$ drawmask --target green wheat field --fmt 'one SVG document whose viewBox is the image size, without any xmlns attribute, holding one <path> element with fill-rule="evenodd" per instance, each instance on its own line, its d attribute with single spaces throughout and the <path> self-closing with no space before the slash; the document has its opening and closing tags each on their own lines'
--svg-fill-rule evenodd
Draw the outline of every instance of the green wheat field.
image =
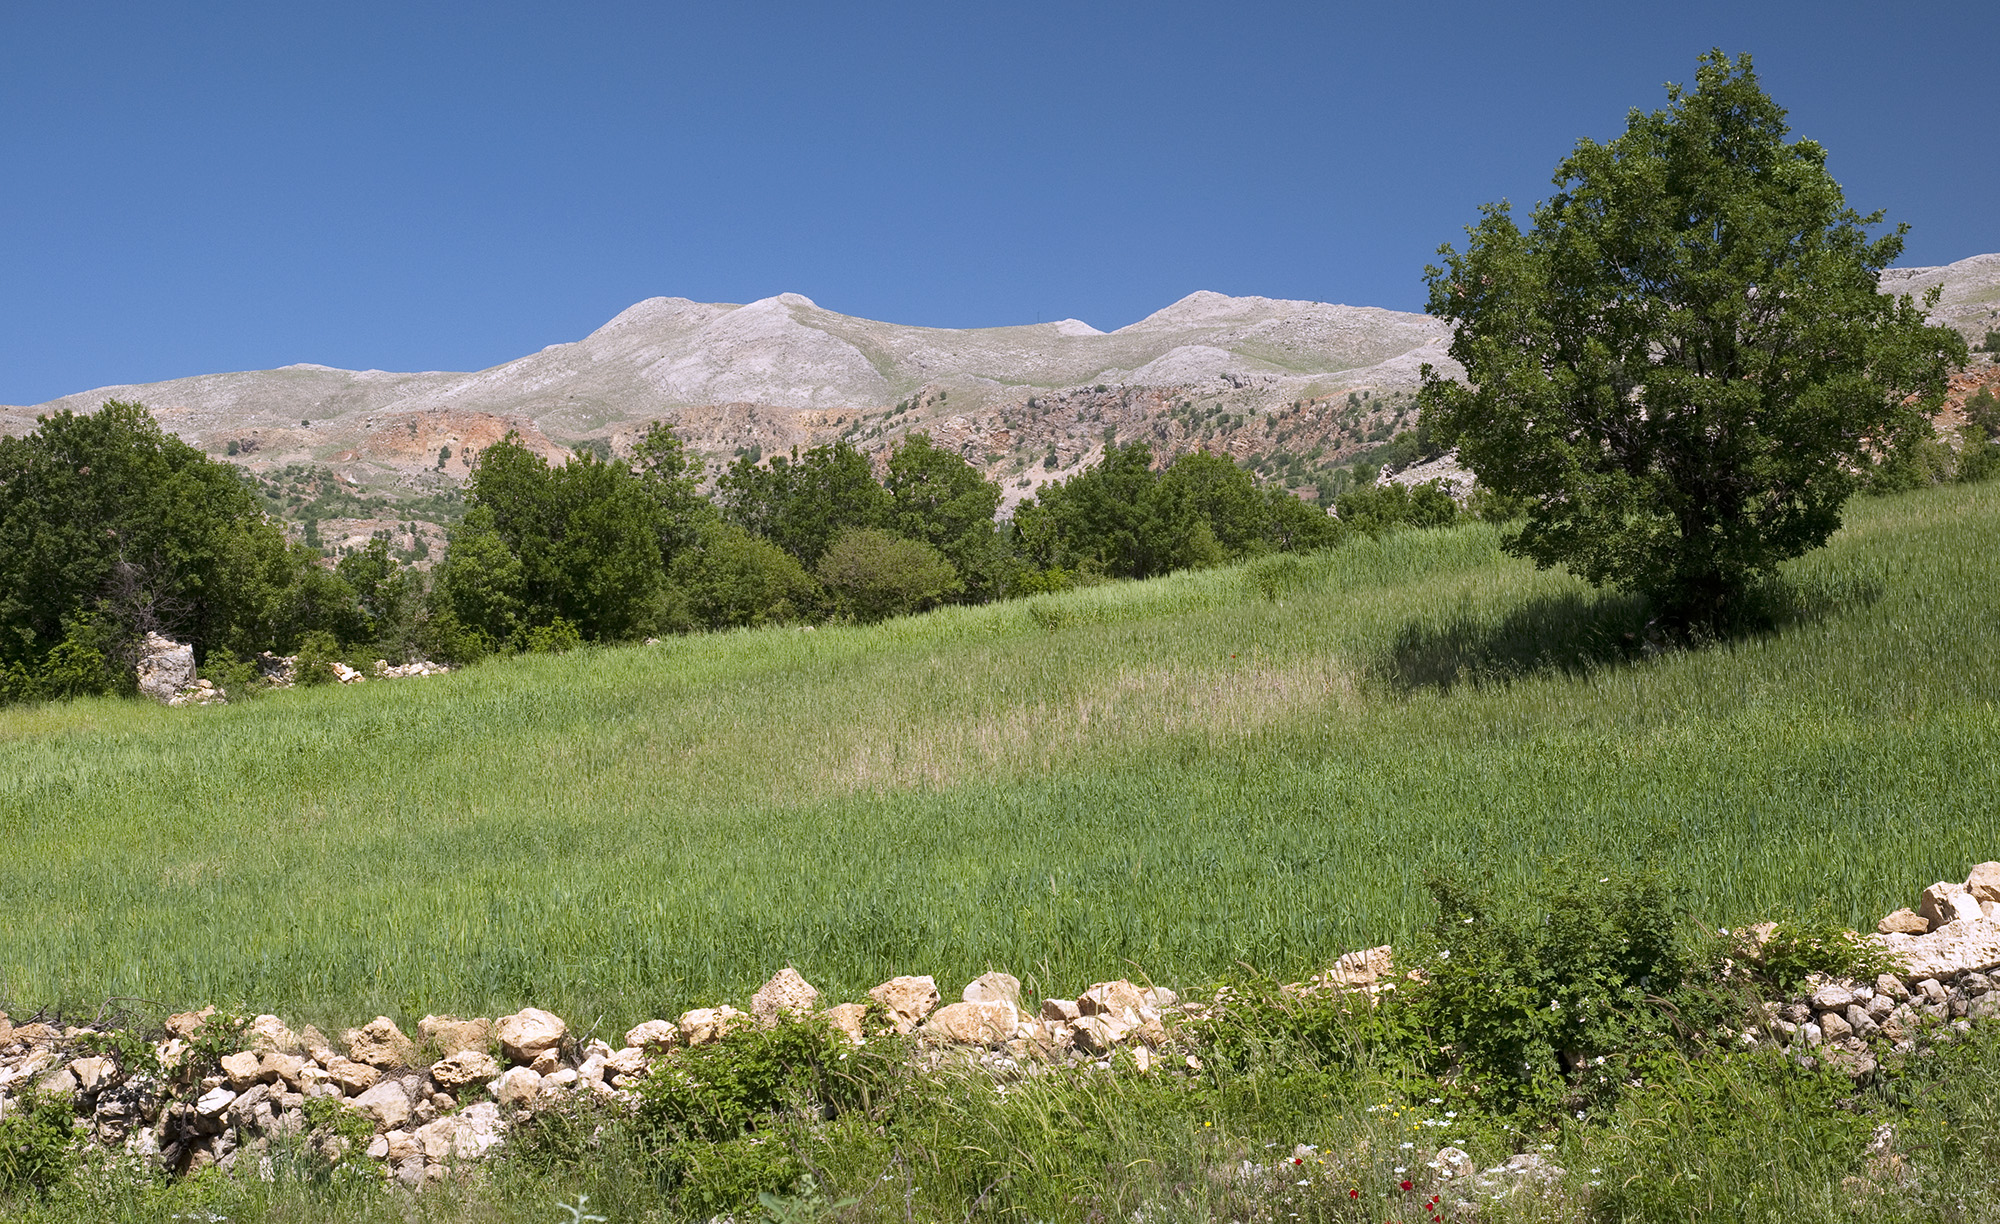
<svg viewBox="0 0 2000 1224">
<path fill-rule="evenodd" d="M 1863 924 L 2000 851 L 2000 483 L 1855 502 L 1836 541 L 1788 569 L 1773 632 L 1704 650 L 1650 652 L 1634 604 L 1502 555 L 1492 526 L 1398 535 L 1328 553 L 935 614 L 871 628 L 754 631 L 499 661 L 445 678 L 277 693 L 227 708 L 167 709 L 119 699 L 0 711 L 0 1007 L 92 1012 L 114 997 L 179 1008 L 214 1002 L 321 1023 L 545 1006 L 599 1036 L 692 1006 L 736 1002 L 787 963 L 838 999 L 899 973 L 933 973 L 947 992 L 991 966 L 1017 973 L 1036 996 L 1125 975 L 1194 988 L 1244 971 L 1302 975 L 1344 950 L 1398 939 L 1429 921 L 1423 879 L 1434 871 L 1528 882 L 1561 859 L 1658 865 L 1693 887 L 1696 912 L 1722 925 L 1816 904 Z"/>
</svg>

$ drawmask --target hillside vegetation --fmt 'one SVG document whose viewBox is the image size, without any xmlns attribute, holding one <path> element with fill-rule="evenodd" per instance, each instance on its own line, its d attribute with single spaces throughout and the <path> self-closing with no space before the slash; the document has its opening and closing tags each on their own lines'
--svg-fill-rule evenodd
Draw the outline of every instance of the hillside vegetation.
<svg viewBox="0 0 2000 1224">
<path fill-rule="evenodd" d="M 192 711 L 107 699 L 0 710 L 0 885 L 11 909 L 0 979 L 15 1014 L 46 1003 L 93 1011 L 109 995 L 175 1006 L 231 1001 L 322 1023 L 440 1011 L 493 1015 L 530 1002 L 614 1030 L 642 1018 L 735 1000 L 787 962 L 841 998 L 899 972 L 963 981 L 992 966 L 1019 973 L 1031 995 L 1136 972 L 1185 988 L 1243 970 L 1293 976 L 1424 925 L 1426 872 L 1488 873 L 1501 888 L 1536 880 L 1560 857 L 1660 867 L 1693 886 L 1697 911 L 1722 924 L 1822 900 L 1849 922 L 1865 922 L 2000 845 L 1991 795 L 2000 779 L 1999 486 L 1979 483 L 1856 502 L 1833 545 L 1791 565 L 1772 600 L 1774 632 L 1700 650 L 1650 654 L 1637 607 L 1501 556 L 1491 526 L 1396 534 L 1337 550 L 847 628 L 757 630 L 492 662 L 440 681 L 275 693 L 252 703 Z"/>
</svg>

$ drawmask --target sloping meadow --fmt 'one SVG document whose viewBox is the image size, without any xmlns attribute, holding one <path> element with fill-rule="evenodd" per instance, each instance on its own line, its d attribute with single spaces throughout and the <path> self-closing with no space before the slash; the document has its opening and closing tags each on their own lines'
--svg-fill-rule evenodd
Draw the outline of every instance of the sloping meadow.
<svg viewBox="0 0 2000 1224">
<path fill-rule="evenodd" d="M 1195 988 L 1246 970 L 1297 977 L 1347 951 L 1405 937 L 1429 921 L 1423 878 L 1436 871 L 1525 885 L 1560 857 L 1665 868 L 1709 921 L 1733 924 L 1816 903 L 1862 926 L 1930 882 L 1999 854 L 2000 486 L 1980 484 L 1853 504 L 1848 529 L 1771 591 L 1770 633 L 1689 651 L 1649 642 L 1643 607 L 1501 556 L 1493 527 L 1405 533 L 1335 551 L 846 629 L 756 631 L 498 661 L 441 679 L 277 693 L 236 707 L 171 710 L 115 699 L 0 712 L 0 888 L 9 916 L 0 951 L 0 1006 L 93 1011 L 116 995 L 181 1009 L 215 1001 L 317 1023 L 545 1007 L 611 1031 L 647 1017 L 736 1001 L 786 963 L 844 998 L 896 973 L 965 981 L 991 967 L 1017 973 L 1031 996 L 1127 975 Z"/>
</svg>

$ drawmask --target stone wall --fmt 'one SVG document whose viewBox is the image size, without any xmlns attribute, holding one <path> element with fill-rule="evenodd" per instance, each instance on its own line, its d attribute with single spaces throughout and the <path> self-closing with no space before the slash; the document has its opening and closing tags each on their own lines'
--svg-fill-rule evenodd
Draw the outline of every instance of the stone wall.
<svg viewBox="0 0 2000 1224">
<path fill-rule="evenodd" d="M 426 1016 L 409 1035 L 385 1016 L 331 1038 L 310 1027 L 295 1031 L 273 1014 L 233 1023 L 210 1009 L 168 1017 L 163 1035 L 0 1018 L 0 1111 L 15 1107 L 30 1090 L 68 1097 L 91 1143 L 176 1172 L 263 1166 L 275 1141 L 294 1138 L 333 1158 L 379 1161 L 393 1179 L 413 1189 L 472 1168 L 537 1111 L 579 1092 L 633 1107 L 639 1082 L 663 1054 L 716 1041 L 734 1028 L 817 1014 L 857 1046 L 869 1040 L 868 1024 L 911 1037 L 925 1066 L 956 1060 L 1004 1078 L 1066 1061 L 1131 1074 L 1186 1073 L 1200 1063 L 1175 1037 L 1188 1018 L 1230 1006 L 1229 992 L 1205 1003 L 1184 1003 L 1170 990 L 1120 980 L 1096 983 L 1073 998 L 1048 998 L 1029 1008 L 1013 976 L 991 971 L 967 985 L 946 1005 L 932 976 L 898 976 L 871 989 L 868 999 L 823 1007 L 820 992 L 788 967 L 755 992 L 747 1012 L 725 1005 L 634 1025 L 617 1048 L 601 1040 L 578 1041 L 563 1018 L 533 1007 L 497 1019 Z M 2000 865 L 1986 862 L 1963 882 L 1932 885 L 1913 909 L 1888 916 L 1876 934 L 1853 937 L 1880 950 L 1894 968 L 1869 982 L 1812 980 L 1797 998 L 1767 1001 L 1749 1027 L 1730 1036 L 1748 1046 L 1775 1044 L 1803 1062 L 1823 1060 L 1862 1081 L 1874 1073 L 1880 1052 L 1912 1052 L 2000 1011 Z M 1296 993 L 1358 992 L 1372 998 L 1406 980 L 1386 946 L 1343 955 L 1327 971 L 1286 989 Z M 1757 960 L 1775 928 L 1767 924 L 1743 933 L 1738 957 Z M 1446 1148 L 1437 1161 L 1464 1161 L 1464 1153 Z"/>
</svg>

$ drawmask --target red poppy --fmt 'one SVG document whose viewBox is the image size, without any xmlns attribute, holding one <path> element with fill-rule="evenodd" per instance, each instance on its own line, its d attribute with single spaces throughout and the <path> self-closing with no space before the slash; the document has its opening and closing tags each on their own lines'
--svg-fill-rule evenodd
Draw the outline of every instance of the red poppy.
<svg viewBox="0 0 2000 1224">
<path fill-rule="evenodd" d="M 1413 1190 L 1413 1183 L 1407 1179 L 1399 1183 L 1400 1189 L 1406 1192 Z"/>
<path fill-rule="evenodd" d="M 1359 1195 L 1358 1189 L 1350 1189 L 1350 1199 L 1358 1199 Z"/>
</svg>

